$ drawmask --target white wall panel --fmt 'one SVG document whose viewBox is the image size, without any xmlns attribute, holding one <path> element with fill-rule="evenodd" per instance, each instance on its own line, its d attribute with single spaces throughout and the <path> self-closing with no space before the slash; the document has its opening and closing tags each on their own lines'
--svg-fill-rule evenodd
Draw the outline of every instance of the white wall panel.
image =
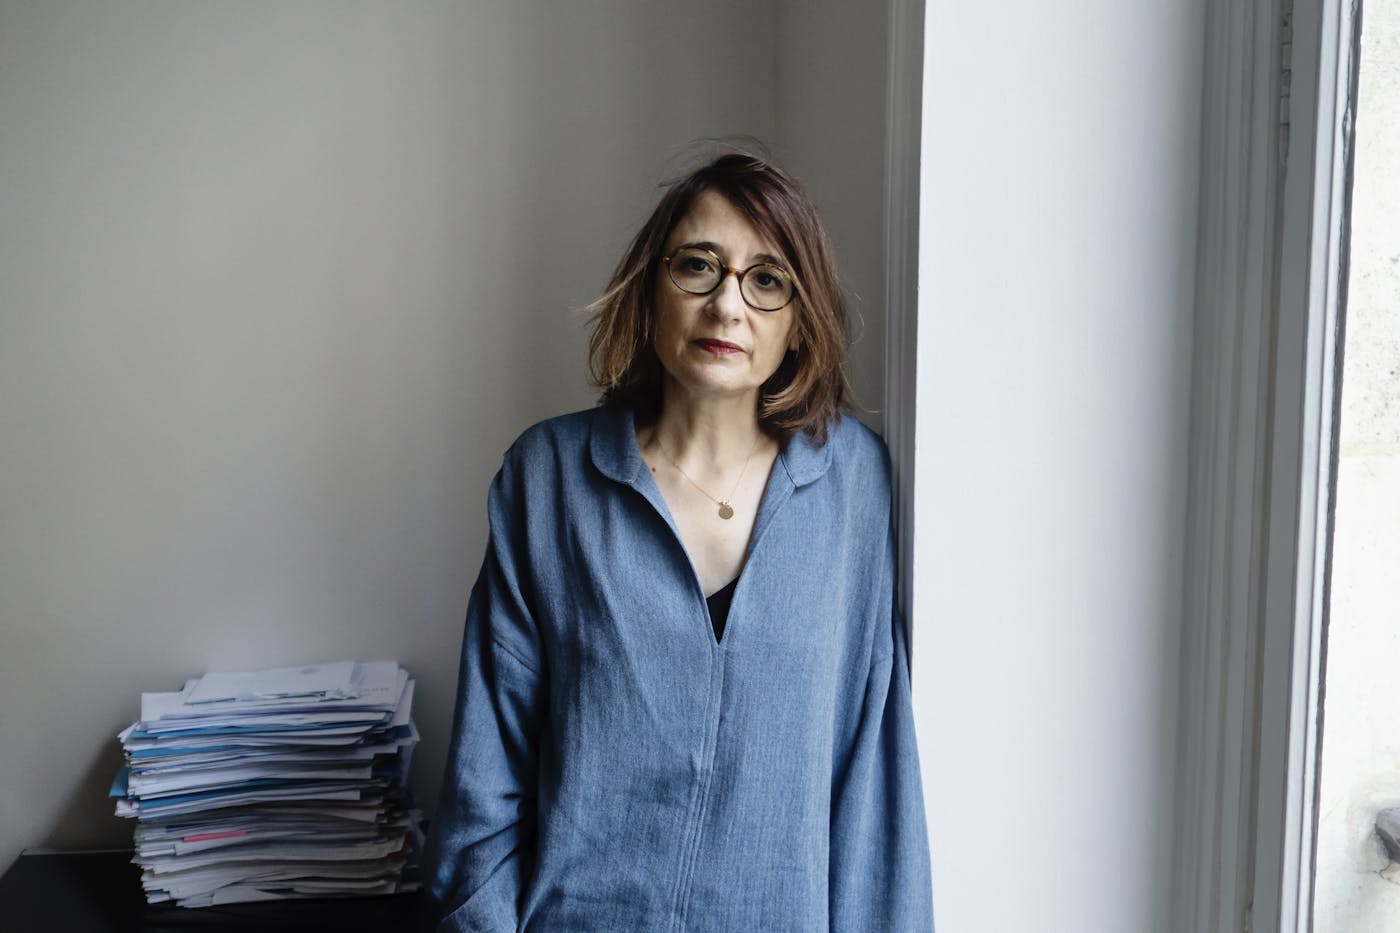
<svg viewBox="0 0 1400 933">
<path fill-rule="evenodd" d="M 914 683 L 933 853 L 936 918 L 943 931 L 1144 931 L 1166 929 L 1175 745 L 1197 191 L 1203 4 L 1170 2 L 977 5 L 930 0 L 925 15 L 917 453 L 913 592 Z"/>
</svg>

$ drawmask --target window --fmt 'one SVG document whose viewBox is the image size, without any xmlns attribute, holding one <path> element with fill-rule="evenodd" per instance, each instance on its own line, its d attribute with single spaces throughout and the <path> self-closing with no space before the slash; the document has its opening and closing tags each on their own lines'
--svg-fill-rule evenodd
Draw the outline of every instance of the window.
<svg viewBox="0 0 1400 933">
<path fill-rule="evenodd" d="M 897 472 L 921 474 L 900 514 L 915 518 L 907 583 L 944 591 L 914 610 L 911 646 L 940 923 L 960 929 L 1306 930 L 1310 917 L 1323 613 L 1332 496 L 1336 339 L 1342 295 L 1356 8 L 1343 0 L 1218 0 L 1197 5 L 1149 1 L 1139 4 L 984 9 L 946 2 L 924 4 L 918 345 L 918 380 L 907 373 L 913 328 L 891 319 L 890 372 L 905 397 L 887 402 Z M 889 201 L 892 257 L 911 242 L 895 220 L 905 205 L 894 182 Z M 939 819 L 959 836 L 957 852 L 941 847 Z M 919 705 L 923 679 L 938 681 L 936 701 Z M 996 431 L 1025 432 L 1029 443 L 1002 443 Z M 936 394 L 924 390 L 928 368 L 940 373 Z M 892 167 L 901 158 L 892 106 Z M 1182 81 L 1204 63 L 1203 88 Z M 975 586 L 948 567 L 975 568 Z M 928 480 L 914 463 L 940 462 Z M 960 785 L 940 776 L 963 768 Z"/>
</svg>

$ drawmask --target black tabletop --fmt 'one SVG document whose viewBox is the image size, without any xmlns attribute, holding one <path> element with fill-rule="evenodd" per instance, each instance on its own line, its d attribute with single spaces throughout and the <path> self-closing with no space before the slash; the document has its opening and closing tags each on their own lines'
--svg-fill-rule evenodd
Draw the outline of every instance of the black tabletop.
<svg viewBox="0 0 1400 933">
<path fill-rule="evenodd" d="M 370 933 L 380 931 L 416 933 L 433 929 L 431 904 L 426 896 L 413 895 L 265 902 L 194 909 L 146 904 L 137 869 L 129 852 L 97 853 L 29 854 L 21 855 L 0 879 L 0 928 L 7 933 L 180 933 L 187 931 L 335 931 L 339 933 Z"/>
</svg>

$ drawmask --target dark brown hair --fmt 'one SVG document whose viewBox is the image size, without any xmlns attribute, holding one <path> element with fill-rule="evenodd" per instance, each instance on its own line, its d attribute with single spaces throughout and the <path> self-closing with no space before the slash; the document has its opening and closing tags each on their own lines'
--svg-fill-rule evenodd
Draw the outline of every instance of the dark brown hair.
<svg viewBox="0 0 1400 933">
<path fill-rule="evenodd" d="M 761 427 L 783 441 L 801 430 L 823 443 L 830 420 L 850 406 L 850 392 L 846 377 L 847 313 L 827 236 L 813 205 L 793 178 L 771 164 L 748 154 L 725 154 L 671 184 L 622 257 L 602 295 L 590 305 L 589 367 L 591 382 L 602 391 L 601 404 L 631 408 L 641 423 L 653 421 L 660 413 L 664 373 L 653 348 L 654 300 L 660 258 L 668 237 L 702 192 L 711 191 L 724 197 L 753 225 L 754 229 L 779 248 L 795 280 L 794 323 L 799 349 L 787 352 L 777 371 L 761 388 L 758 414 Z"/>
</svg>

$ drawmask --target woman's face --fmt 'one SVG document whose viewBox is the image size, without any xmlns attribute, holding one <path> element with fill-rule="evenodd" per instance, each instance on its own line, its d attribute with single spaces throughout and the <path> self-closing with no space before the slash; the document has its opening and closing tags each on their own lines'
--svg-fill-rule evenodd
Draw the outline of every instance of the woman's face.
<svg viewBox="0 0 1400 933">
<path fill-rule="evenodd" d="M 749 306 L 741 295 L 738 277 L 729 273 L 709 295 L 695 295 L 679 289 L 663 266 L 656 277 L 654 348 L 660 362 L 678 390 L 697 399 L 752 398 L 756 405 L 760 386 L 775 373 L 789 349 L 796 350 L 795 299 L 776 311 L 760 311 Z M 742 271 L 758 263 L 772 263 L 790 271 L 790 264 L 771 243 L 764 239 L 726 198 L 711 191 L 703 191 L 668 237 L 663 255 L 670 256 L 690 245 L 711 251 L 727 266 Z"/>
</svg>

